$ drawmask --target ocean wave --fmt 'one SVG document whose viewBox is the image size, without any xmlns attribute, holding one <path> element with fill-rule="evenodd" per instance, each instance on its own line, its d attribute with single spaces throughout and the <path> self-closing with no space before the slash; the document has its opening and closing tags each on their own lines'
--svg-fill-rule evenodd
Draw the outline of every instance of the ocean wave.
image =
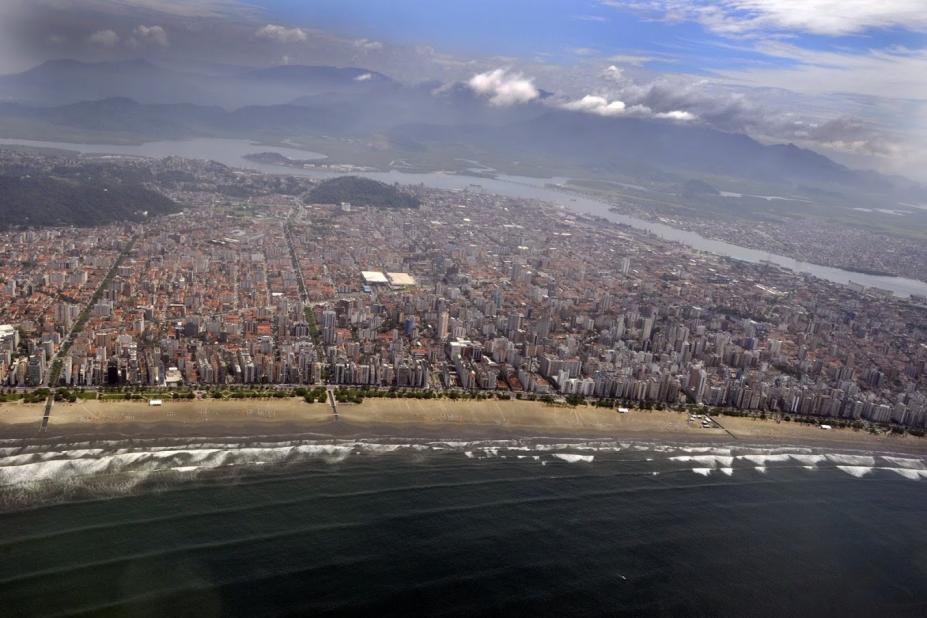
<svg viewBox="0 0 927 618">
<path fill-rule="evenodd" d="M 827 460 L 827 456 L 823 455 L 801 454 L 790 454 L 791 458 L 805 466 L 816 467 L 817 464 Z"/>
<path fill-rule="evenodd" d="M 927 470 L 927 467 L 922 459 L 905 458 L 890 456 L 881 456 L 882 459 L 894 465 L 895 467 L 919 470 Z"/>
<path fill-rule="evenodd" d="M 861 478 L 873 472 L 874 468 L 872 466 L 850 465 L 838 465 L 836 468 L 848 474 L 857 478 Z"/>
<path fill-rule="evenodd" d="M 732 476 L 737 468 L 748 463 L 756 472 L 766 474 L 769 465 L 794 461 L 809 470 L 818 470 L 821 463 L 830 463 L 845 473 L 861 478 L 876 469 L 886 469 L 912 481 L 927 477 L 927 466 L 922 458 L 877 455 L 891 467 L 875 468 L 876 455 L 821 453 L 798 447 L 725 446 L 600 440 L 567 441 L 550 437 L 490 440 L 418 440 L 410 438 L 348 439 L 310 439 L 304 434 L 299 440 L 265 435 L 242 439 L 230 437 L 150 438 L 123 440 L 86 440 L 60 444 L 24 440 L 6 443 L 0 450 L 0 506 L 25 501 L 29 493 L 52 493 L 92 485 L 105 493 L 132 491 L 144 482 L 165 487 L 194 478 L 199 482 L 209 470 L 228 469 L 223 475 L 240 476 L 239 470 L 258 467 L 316 462 L 335 465 L 354 457 L 375 457 L 400 452 L 413 453 L 417 464 L 448 453 L 476 460 L 532 460 L 546 466 L 551 460 L 575 463 L 609 460 L 609 455 L 623 451 L 648 453 L 646 457 L 610 457 L 617 465 L 644 466 L 644 473 L 658 473 L 669 463 L 689 463 L 694 474 Z"/>
<path fill-rule="evenodd" d="M 899 467 L 895 467 L 893 468 L 880 468 L 885 470 L 889 470 L 909 480 L 919 480 L 923 478 L 927 478 L 927 470 L 921 470 Z"/>
<path fill-rule="evenodd" d="M 719 456 L 730 456 L 732 453 L 732 448 L 728 447 L 679 447 L 679 451 L 691 454 L 707 454 Z"/>
<path fill-rule="evenodd" d="M 757 454 L 755 455 L 741 455 L 737 456 L 737 459 L 749 461 L 759 466 L 763 466 L 772 462 L 786 462 L 790 460 L 790 454 Z"/>
<path fill-rule="evenodd" d="M 826 457 L 831 462 L 845 466 L 860 467 L 872 467 L 875 463 L 875 457 L 868 455 L 831 454 L 827 454 Z"/>
<path fill-rule="evenodd" d="M 698 463 L 704 466 L 714 467 L 718 466 L 727 467 L 731 467 L 735 458 L 731 456 L 711 455 L 682 455 L 680 456 L 673 456 L 668 459 L 672 461 Z"/>
<path fill-rule="evenodd" d="M 565 453 L 553 453 L 552 456 L 556 458 L 560 459 L 569 463 L 575 463 L 580 462 L 591 463 L 594 459 L 594 455 L 584 455 Z"/>
</svg>

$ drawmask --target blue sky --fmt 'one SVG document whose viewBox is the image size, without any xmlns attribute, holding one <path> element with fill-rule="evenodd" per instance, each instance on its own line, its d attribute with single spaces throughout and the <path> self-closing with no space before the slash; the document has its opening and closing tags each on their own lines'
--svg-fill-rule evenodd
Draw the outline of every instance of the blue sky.
<svg viewBox="0 0 927 618">
<path fill-rule="evenodd" d="M 636 18 L 630 14 L 621 16 L 596 2 L 573 2 L 562 0 L 515 0 L 508 2 L 473 0 L 465 3 L 431 2 L 424 0 L 394 0 L 390 2 L 366 2 L 362 0 L 323 0 L 309 3 L 278 1 L 265 3 L 270 15 L 291 23 L 304 23 L 354 36 L 387 39 L 394 43 L 433 45 L 453 53 L 528 56 L 548 52 L 558 59 L 569 59 L 568 49 L 595 48 L 608 52 L 631 49 L 660 51 L 666 42 L 680 43 L 698 36 L 701 28 L 693 24 L 668 24 Z"/>
<path fill-rule="evenodd" d="M 599 115 L 637 115 L 674 122 L 691 122 L 748 134 L 763 141 L 801 144 L 848 163 L 927 178 L 927 4 L 925 0 L 163 0 L 0 0 L 0 71 L 13 72 L 52 58 L 71 57 L 92 61 L 144 57 L 167 66 L 265 66 L 288 63 L 357 66 L 380 71 L 405 82 L 454 81 L 470 85 L 492 105 L 518 105 L 538 99 L 540 89 L 552 93 L 543 104 Z"/>
<path fill-rule="evenodd" d="M 772 141 L 791 141 L 819 149 L 844 161 L 922 176 L 927 164 L 927 52 L 927 0 L 561 0 L 470 0 L 466 2 L 423 0 L 315 0 L 311 2 L 257 0 L 268 20 L 402 46 L 427 46 L 457 58 L 478 58 L 510 73 L 481 73 L 499 88 L 524 87 L 527 79 L 564 96 L 570 108 L 598 114 L 645 112 L 653 116 L 698 121 Z"/>
<path fill-rule="evenodd" d="M 810 23 L 803 27 L 767 25 L 760 29 L 736 33 L 720 32 L 708 21 L 695 17 L 691 19 L 665 19 L 657 9 L 626 8 L 630 3 L 610 3 L 591 0 L 472 0 L 463 3 L 428 0 L 314 0 L 308 3 L 289 0 L 265 0 L 257 3 L 267 11 L 268 17 L 292 24 L 303 24 L 357 37 L 386 40 L 395 44 L 430 45 L 455 54 L 499 55 L 532 58 L 541 54 L 549 61 L 568 64 L 576 60 L 577 50 L 604 56 L 619 54 L 653 54 L 650 66 L 664 71 L 704 72 L 760 63 L 784 66 L 796 64 L 794 59 L 771 56 L 758 50 L 754 44 L 766 37 L 779 37 L 797 47 L 813 51 L 864 54 L 871 50 L 899 47 L 919 49 L 927 48 L 927 32 L 903 27 L 903 15 L 894 20 L 900 24 L 885 26 L 866 22 L 865 15 L 837 27 L 850 32 L 825 33 L 830 27 Z M 750 17 L 748 11 L 730 10 L 731 19 Z"/>
</svg>

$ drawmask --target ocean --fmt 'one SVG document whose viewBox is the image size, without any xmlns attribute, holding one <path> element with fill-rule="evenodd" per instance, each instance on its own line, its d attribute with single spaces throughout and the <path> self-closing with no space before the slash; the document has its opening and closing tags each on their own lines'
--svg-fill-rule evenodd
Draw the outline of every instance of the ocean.
<svg viewBox="0 0 927 618">
<path fill-rule="evenodd" d="M 48 444 L 26 441 L 0 441 L 0 611 L 4 615 L 256 616 L 289 614 L 474 616 L 478 615 L 637 616 L 927 615 L 927 466 L 924 459 L 908 455 L 739 444 L 731 447 L 642 442 L 529 440 L 481 441 L 319 440 L 307 439 L 161 439 Z"/>
</svg>

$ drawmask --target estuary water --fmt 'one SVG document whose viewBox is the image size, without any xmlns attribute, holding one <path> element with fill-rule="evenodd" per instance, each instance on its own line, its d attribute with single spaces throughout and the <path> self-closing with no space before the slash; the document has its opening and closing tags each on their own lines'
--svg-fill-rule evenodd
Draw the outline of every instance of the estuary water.
<svg viewBox="0 0 927 618">
<path fill-rule="evenodd" d="M 371 615 L 685 615 L 689 616 L 858 615 L 924 616 L 927 611 L 927 534 L 927 464 L 919 456 L 831 451 L 796 447 L 716 446 L 598 441 L 510 440 L 503 441 L 315 440 L 265 437 L 242 441 L 220 438 L 46 443 L 0 440 L 0 595 L 4 615 L 256 616 L 290 614 Z"/>
<path fill-rule="evenodd" d="M 439 189 L 472 189 L 478 186 L 486 191 L 511 197 L 545 200 L 582 214 L 595 215 L 653 233 L 665 239 L 680 242 L 698 250 L 749 262 L 767 261 L 796 272 L 809 273 L 819 278 L 841 284 L 853 282 L 866 286 L 888 290 L 898 296 L 906 297 L 912 294 L 927 296 L 927 282 L 907 278 L 870 275 L 811 263 L 704 237 L 697 233 L 609 211 L 609 204 L 600 201 L 560 190 L 553 186 L 565 182 L 567 178 L 538 178 L 507 176 L 492 178 L 438 172 L 424 173 L 409 173 L 393 170 L 389 172 L 360 172 L 356 174 L 391 183 L 420 184 Z M 324 155 L 301 150 L 255 144 L 247 140 L 233 139 L 199 138 L 183 141 L 158 141 L 135 145 L 84 144 L 0 138 L 0 145 L 22 145 L 78 151 L 86 153 L 155 157 L 176 156 L 213 160 L 235 167 L 254 169 L 270 173 L 324 177 L 344 175 L 340 173 L 277 166 L 246 160 L 245 155 L 263 152 L 275 152 L 294 159 L 325 159 Z"/>
</svg>

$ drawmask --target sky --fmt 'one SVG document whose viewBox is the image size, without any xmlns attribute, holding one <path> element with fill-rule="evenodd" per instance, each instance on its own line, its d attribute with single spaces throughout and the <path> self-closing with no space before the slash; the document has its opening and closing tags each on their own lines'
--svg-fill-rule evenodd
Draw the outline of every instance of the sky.
<svg viewBox="0 0 927 618">
<path fill-rule="evenodd" d="M 467 84 L 494 105 L 516 106 L 541 97 L 548 104 L 591 114 L 644 116 L 746 133 L 765 142 L 794 142 L 850 164 L 927 180 L 927 31 L 927 0 L 467 0 L 0 0 L 0 72 L 18 72 L 49 58 L 70 57 L 93 61 L 143 57 L 165 65 L 216 71 L 233 66 L 265 66 L 288 63 L 350 65 L 381 71 L 407 83 L 435 80 Z"/>
</svg>

